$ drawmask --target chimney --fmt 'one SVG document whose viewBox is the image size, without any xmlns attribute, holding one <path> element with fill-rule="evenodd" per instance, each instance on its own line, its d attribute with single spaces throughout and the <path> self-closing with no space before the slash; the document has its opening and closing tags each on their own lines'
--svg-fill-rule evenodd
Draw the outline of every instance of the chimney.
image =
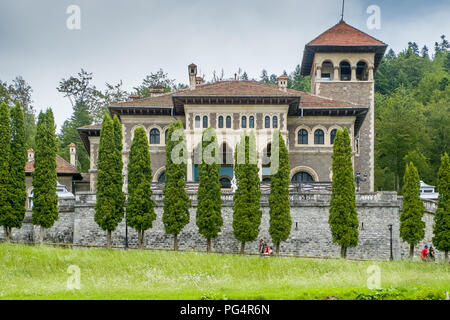
<svg viewBox="0 0 450 320">
<path fill-rule="evenodd" d="M 34 161 L 34 150 L 31 148 L 27 150 L 28 162 Z"/>
<path fill-rule="evenodd" d="M 196 77 L 196 85 L 200 85 L 204 83 L 204 79 L 201 77 Z"/>
<path fill-rule="evenodd" d="M 154 88 L 149 88 L 150 96 L 150 97 L 154 97 L 159 96 L 165 93 L 165 89 L 162 87 L 152 87 Z"/>
<path fill-rule="evenodd" d="M 193 63 L 188 66 L 189 77 L 190 89 L 191 90 L 195 90 L 196 86 L 197 67 L 197 66 Z"/>
<path fill-rule="evenodd" d="M 235 81 L 238 80 L 237 77 L 237 73 L 234 74 L 234 79 Z"/>
<path fill-rule="evenodd" d="M 76 167 L 76 150 L 77 148 L 75 144 L 74 143 L 70 143 L 72 144 L 69 144 L 70 158 L 70 164 L 75 167 Z"/>
<path fill-rule="evenodd" d="M 282 92 L 287 92 L 287 90 L 288 76 L 284 75 L 282 75 L 276 80 L 278 80 L 278 84 L 279 90 L 284 91 Z"/>
</svg>

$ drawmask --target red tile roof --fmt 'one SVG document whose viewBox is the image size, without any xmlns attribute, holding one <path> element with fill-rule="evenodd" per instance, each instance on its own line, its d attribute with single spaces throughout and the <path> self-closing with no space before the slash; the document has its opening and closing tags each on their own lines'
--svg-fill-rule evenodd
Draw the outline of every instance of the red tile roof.
<svg viewBox="0 0 450 320">
<path fill-rule="evenodd" d="M 57 167 L 57 173 L 60 174 L 77 174 L 79 173 L 77 169 L 68 162 L 61 157 L 61 156 L 57 155 L 56 157 Z M 34 160 L 32 161 L 28 161 L 25 166 L 25 171 L 26 173 L 30 173 L 34 172 Z"/>
<path fill-rule="evenodd" d="M 308 45 L 324 45 L 347 46 L 352 46 L 375 45 L 385 45 L 385 43 L 355 28 L 349 25 L 343 21 L 340 22 L 323 33 L 307 44 Z"/>
</svg>

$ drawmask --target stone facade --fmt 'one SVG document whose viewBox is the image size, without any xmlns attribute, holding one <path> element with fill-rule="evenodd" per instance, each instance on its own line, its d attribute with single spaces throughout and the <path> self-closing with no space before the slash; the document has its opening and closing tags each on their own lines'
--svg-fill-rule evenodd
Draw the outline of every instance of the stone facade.
<svg viewBox="0 0 450 320">
<path fill-rule="evenodd" d="M 392 192 L 357 194 L 357 205 L 359 224 L 359 245 L 355 248 L 348 248 L 348 258 L 375 259 L 390 259 L 390 234 L 388 225 L 393 224 L 393 259 L 401 259 L 408 256 L 408 245 L 402 242 L 399 236 L 399 214 L 401 207 L 401 198 Z M 328 223 L 329 202 L 331 197 L 330 192 L 302 194 L 291 193 L 291 205 L 292 227 L 289 239 L 281 244 L 281 252 L 288 255 L 317 257 L 339 257 L 340 247 L 333 244 Z M 80 193 L 73 199 L 60 200 L 60 217 L 53 227 L 46 231 L 45 241 L 90 246 L 104 246 L 106 242 L 106 232 L 100 229 L 94 220 L 95 194 L 88 192 Z M 212 241 L 213 251 L 235 253 L 239 252 L 240 244 L 234 237 L 232 228 L 233 210 L 233 194 L 223 193 L 222 215 L 225 223 L 218 237 Z M 156 202 L 157 219 L 154 221 L 153 228 L 146 232 L 145 247 L 155 249 L 171 249 L 173 245 L 173 237 L 165 234 L 162 219 L 162 194 L 156 191 L 153 197 Z M 181 250 L 205 250 L 206 240 L 198 233 L 195 221 L 195 215 L 197 200 L 195 193 L 189 193 L 192 203 L 190 222 L 182 231 L 179 237 Z M 31 224 L 31 211 L 28 211 L 22 229 L 13 229 L 13 239 L 20 241 L 38 241 L 39 229 Z M 270 244 L 268 194 L 264 192 L 260 200 L 263 213 L 258 239 L 262 237 Z M 421 246 L 425 243 L 431 244 L 433 219 L 436 203 L 425 201 L 427 210 L 424 219 L 426 223 L 426 235 L 423 243 L 416 247 L 416 255 L 420 252 Z M 123 247 L 125 243 L 125 221 L 123 220 L 112 234 L 113 246 Z M 137 232 L 128 227 L 128 240 L 130 247 L 137 247 Z M 246 253 L 258 253 L 258 240 L 246 244 Z M 0 240 L 4 237 L 3 230 L 0 230 Z M 438 258 L 443 255 L 436 250 Z"/>
</svg>

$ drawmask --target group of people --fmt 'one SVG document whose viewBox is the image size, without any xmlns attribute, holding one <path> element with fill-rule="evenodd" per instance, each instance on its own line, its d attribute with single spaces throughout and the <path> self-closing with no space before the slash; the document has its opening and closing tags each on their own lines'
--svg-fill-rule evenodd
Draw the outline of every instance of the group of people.
<svg viewBox="0 0 450 320">
<path fill-rule="evenodd" d="M 435 259 L 435 254 L 434 249 L 432 245 L 428 248 L 428 247 L 427 243 L 422 250 L 421 253 L 422 262 L 423 261 L 430 261 L 430 260 L 434 261 Z"/>
<path fill-rule="evenodd" d="M 272 247 L 268 246 L 267 243 L 265 243 L 264 239 L 261 238 L 260 240 L 259 251 L 260 255 L 263 256 L 271 256 L 273 253 Z"/>
</svg>

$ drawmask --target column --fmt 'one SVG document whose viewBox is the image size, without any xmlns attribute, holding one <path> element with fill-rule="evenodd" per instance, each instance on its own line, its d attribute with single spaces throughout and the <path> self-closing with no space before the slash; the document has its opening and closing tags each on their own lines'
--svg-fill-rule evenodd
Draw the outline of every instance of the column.
<svg viewBox="0 0 450 320">
<path fill-rule="evenodd" d="M 352 66 L 351 69 L 351 81 L 355 81 L 357 80 L 356 77 L 356 66 Z"/>
<path fill-rule="evenodd" d="M 369 72 L 368 79 L 369 81 L 373 81 L 374 79 L 374 66 L 370 66 L 369 68 Z"/>
<path fill-rule="evenodd" d="M 339 75 L 339 66 L 334 66 L 334 75 L 333 79 L 334 81 L 338 81 L 340 80 Z"/>
</svg>

